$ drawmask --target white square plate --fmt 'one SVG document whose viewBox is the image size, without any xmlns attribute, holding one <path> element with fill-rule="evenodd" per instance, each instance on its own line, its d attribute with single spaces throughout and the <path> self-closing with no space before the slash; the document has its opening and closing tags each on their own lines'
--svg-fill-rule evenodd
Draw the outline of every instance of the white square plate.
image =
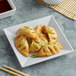
<svg viewBox="0 0 76 76">
<path fill-rule="evenodd" d="M 38 63 L 45 61 L 50 59 L 55 58 L 68 53 L 73 52 L 73 49 L 67 39 L 63 33 L 61 29 L 57 23 L 53 16 L 48 16 L 46 17 L 45 17 L 31 21 L 24 23 L 14 26 L 10 27 L 4 29 L 4 31 L 8 39 L 8 40 L 10 43 L 18 59 L 20 63 L 21 67 L 25 67 Z M 54 55 L 48 57 L 44 57 L 40 58 L 41 57 L 35 58 L 31 58 L 30 56 L 28 57 L 24 57 L 23 55 L 19 53 L 15 47 L 14 42 L 13 38 L 14 40 L 14 38 L 17 34 L 16 33 L 18 29 L 24 26 L 30 26 L 34 28 L 37 26 L 35 25 L 45 25 L 50 26 L 54 28 L 58 34 L 58 41 L 63 45 L 63 49 L 58 53 Z"/>
</svg>

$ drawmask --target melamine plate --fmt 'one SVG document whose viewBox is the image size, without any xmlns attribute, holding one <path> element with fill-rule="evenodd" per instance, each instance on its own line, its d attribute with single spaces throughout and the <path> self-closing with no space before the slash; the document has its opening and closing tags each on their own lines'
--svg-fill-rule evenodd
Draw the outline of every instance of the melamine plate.
<svg viewBox="0 0 76 76">
<path fill-rule="evenodd" d="M 18 59 L 21 66 L 21 67 L 25 67 L 35 64 L 48 60 L 54 58 L 59 57 L 59 56 L 73 52 L 73 48 L 71 46 L 69 42 L 65 36 L 61 29 L 52 15 L 50 16 L 49 16 L 38 19 L 27 22 L 14 26 L 6 28 L 4 30 L 5 33 L 7 38 L 8 38 L 8 40 L 12 47 L 14 52 L 17 57 L 17 59 Z M 34 28 L 38 25 L 45 25 L 53 27 L 56 31 L 58 35 L 58 41 L 63 45 L 63 49 L 58 53 L 54 55 L 47 57 L 41 57 L 43 58 L 40 57 L 36 58 L 32 58 L 29 56 L 30 57 L 25 57 L 17 51 L 17 50 L 14 44 L 14 39 L 17 34 L 18 33 L 16 33 L 18 29 L 24 26 L 29 26 Z"/>
</svg>

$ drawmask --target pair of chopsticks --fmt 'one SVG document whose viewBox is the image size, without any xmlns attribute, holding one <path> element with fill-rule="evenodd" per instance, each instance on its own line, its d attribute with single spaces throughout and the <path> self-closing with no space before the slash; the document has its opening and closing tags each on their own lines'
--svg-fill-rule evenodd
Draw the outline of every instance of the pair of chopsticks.
<svg viewBox="0 0 76 76">
<path fill-rule="evenodd" d="M 19 71 L 20 70 L 17 70 L 6 65 L 4 65 L 5 68 L 0 67 L 0 70 L 2 70 L 11 74 L 14 76 L 31 76 L 29 75 L 24 73 Z M 7 70 L 8 68 L 10 70 Z M 7 69 L 5 69 L 6 67 Z"/>
</svg>

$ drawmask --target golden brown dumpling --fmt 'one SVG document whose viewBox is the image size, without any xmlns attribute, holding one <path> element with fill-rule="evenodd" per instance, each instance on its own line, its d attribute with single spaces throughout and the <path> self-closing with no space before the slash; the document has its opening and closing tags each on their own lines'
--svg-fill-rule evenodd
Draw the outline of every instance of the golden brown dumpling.
<svg viewBox="0 0 76 76">
<path fill-rule="evenodd" d="M 29 46 L 29 48 L 32 42 L 32 39 L 27 37 L 26 39 L 27 39 Z"/>
<path fill-rule="evenodd" d="M 29 57 L 29 46 L 27 41 L 25 37 L 21 35 L 19 37 L 18 35 L 15 39 L 15 45 L 18 51 L 23 55 L 27 57 L 28 55 Z"/>
<path fill-rule="evenodd" d="M 45 37 L 47 35 L 43 34 L 43 26 L 41 25 L 37 25 L 35 29 L 37 34 L 40 36 L 44 36 Z"/>
<path fill-rule="evenodd" d="M 43 26 L 41 25 L 37 25 L 35 29 L 37 32 L 37 33 L 41 34 L 42 32 L 42 30 Z"/>
<path fill-rule="evenodd" d="M 24 35 L 30 38 L 36 39 L 37 35 L 36 31 L 34 29 L 27 26 L 25 26 L 21 28 L 17 31 L 18 35 Z"/>
<path fill-rule="evenodd" d="M 30 50 L 28 50 L 32 53 L 37 52 L 40 48 L 46 44 L 48 44 L 48 40 L 44 37 L 43 36 L 39 36 L 36 40 L 32 40 L 32 42 L 30 46 Z"/>
<path fill-rule="evenodd" d="M 55 42 L 57 39 L 57 34 L 55 30 L 56 29 L 51 28 L 53 27 L 45 26 L 44 24 L 43 29 L 44 34 L 48 37 L 49 42 Z"/>
<path fill-rule="evenodd" d="M 63 47 L 64 46 L 57 42 L 51 42 L 47 45 L 43 46 L 40 50 L 41 51 L 39 51 L 35 54 L 40 57 L 43 57 L 50 56 L 59 52 Z"/>
<path fill-rule="evenodd" d="M 43 33 L 43 26 L 41 25 L 37 25 L 35 29 L 37 33 L 38 36 L 40 37 L 41 36 L 47 39 L 48 40 L 47 36 Z"/>
</svg>

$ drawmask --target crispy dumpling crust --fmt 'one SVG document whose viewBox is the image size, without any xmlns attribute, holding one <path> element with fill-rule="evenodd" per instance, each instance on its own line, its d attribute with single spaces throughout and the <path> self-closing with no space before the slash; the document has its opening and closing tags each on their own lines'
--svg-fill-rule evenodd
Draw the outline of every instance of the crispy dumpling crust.
<svg viewBox="0 0 76 76">
<path fill-rule="evenodd" d="M 28 50 L 32 53 L 39 51 L 39 50 L 43 45 L 48 44 L 48 40 L 46 39 L 47 38 L 40 35 L 36 40 L 32 40 L 32 42 L 30 46 L 30 50 Z"/>
<path fill-rule="evenodd" d="M 49 42 L 55 42 L 57 39 L 57 34 L 54 28 L 47 26 L 44 25 L 43 27 L 43 31 L 44 33 L 48 38 Z"/>
<path fill-rule="evenodd" d="M 53 42 L 49 44 L 44 46 L 40 49 L 41 50 L 37 52 L 36 55 L 40 57 L 43 57 L 50 56 L 59 52 L 63 47 L 60 43 L 56 42 Z"/>
<path fill-rule="evenodd" d="M 36 52 L 41 48 L 40 43 L 38 43 L 33 40 L 31 46 L 30 44 L 30 49 L 28 50 L 32 53 L 35 53 Z"/>
<path fill-rule="evenodd" d="M 42 35 L 43 36 L 44 34 L 47 38 L 49 42 L 55 42 L 57 39 L 57 34 L 54 28 L 44 25 L 43 26 L 41 25 L 37 25 L 37 27 L 35 29 L 37 32 L 38 33 Z"/>
<path fill-rule="evenodd" d="M 25 26 L 21 28 L 17 31 L 18 35 L 24 35 L 30 38 L 36 39 L 37 35 L 37 34 L 35 30 L 29 27 Z"/>
<path fill-rule="evenodd" d="M 41 25 L 37 25 L 35 29 L 38 36 L 38 37 L 42 36 L 48 40 L 47 36 L 43 33 L 43 26 Z"/>
<path fill-rule="evenodd" d="M 15 45 L 18 51 L 23 55 L 27 57 L 28 55 L 29 57 L 29 46 L 27 41 L 25 37 L 21 35 L 20 35 L 16 37 L 15 40 Z"/>
<path fill-rule="evenodd" d="M 35 29 L 38 36 L 36 39 L 32 39 L 32 42 L 30 46 L 30 50 L 28 50 L 32 53 L 36 53 L 35 52 L 39 51 L 39 50 L 43 45 L 48 44 L 48 40 L 46 36 L 44 36 L 46 35 L 42 33 L 42 25 L 37 25 L 37 27 Z"/>
<path fill-rule="evenodd" d="M 29 48 L 32 42 L 32 39 L 27 37 L 26 39 L 27 39 L 29 46 Z"/>
<path fill-rule="evenodd" d="M 41 25 L 37 25 L 35 29 L 37 33 L 42 34 L 42 30 L 43 26 Z"/>
</svg>

